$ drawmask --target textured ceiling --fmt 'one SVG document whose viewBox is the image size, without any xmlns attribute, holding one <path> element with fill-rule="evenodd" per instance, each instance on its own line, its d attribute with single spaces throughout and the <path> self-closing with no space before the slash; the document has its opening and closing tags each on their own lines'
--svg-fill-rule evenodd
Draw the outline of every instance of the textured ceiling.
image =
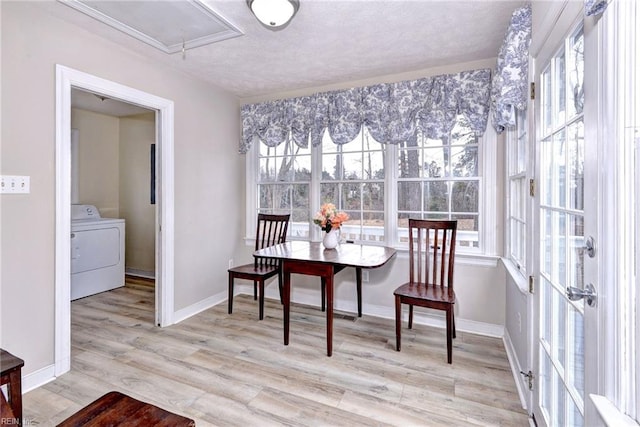
<svg viewBox="0 0 640 427">
<path fill-rule="evenodd" d="M 251 13 L 244 0 L 201 0 L 242 32 L 243 36 L 188 50 L 183 58 L 182 53 L 166 54 L 115 29 L 58 2 L 44 2 L 39 4 L 59 17 L 121 44 L 138 53 L 153 58 L 227 90 L 241 97 L 253 97 L 368 78 L 496 57 L 513 11 L 525 1 L 489 0 L 464 1 L 406 0 L 301 0 L 300 9 L 291 24 L 283 31 L 273 32 L 260 25 Z M 154 17 L 153 2 L 145 2 L 150 20 Z"/>
</svg>

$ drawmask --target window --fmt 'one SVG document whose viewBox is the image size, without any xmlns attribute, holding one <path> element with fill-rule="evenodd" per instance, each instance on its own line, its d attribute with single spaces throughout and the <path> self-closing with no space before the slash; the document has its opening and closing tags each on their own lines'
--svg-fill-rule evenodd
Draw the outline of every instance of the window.
<svg viewBox="0 0 640 427">
<path fill-rule="evenodd" d="M 367 130 L 362 130 L 356 139 L 346 144 L 340 145 L 334 144 L 327 132 L 324 136 L 322 147 L 322 175 L 320 179 L 320 185 L 321 203 L 331 202 L 337 206 L 339 210 L 344 210 L 350 218 L 341 229 L 342 238 L 355 241 L 384 242 L 384 180 L 385 176 L 384 159 L 384 146 L 373 139 Z"/>
<path fill-rule="evenodd" d="M 441 219 L 458 219 L 458 253 L 494 254 L 494 233 L 488 234 L 485 230 L 495 229 L 495 176 L 482 176 L 482 170 L 490 170 L 495 175 L 495 134 L 491 128 L 480 138 L 476 136 L 465 116 L 459 115 L 449 137 L 438 140 L 430 139 L 418 130 L 416 139 L 399 145 L 383 144 L 376 141 L 364 127 L 354 140 L 342 145 L 333 143 L 328 132 L 324 134 L 321 146 L 301 149 L 289 140 L 276 147 L 268 147 L 262 141 L 247 155 L 247 203 L 253 216 L 247 216 L 247 236 L 252 236 L 256 212 L 291 213 L 290 239 L 320 240 L 320 233 L 310 220 L 322 203 L 330 202 L 349 214 L 350 220 L 342 227 L 342 240 L 405 247 L 408 218 Z M 483 197 L 493 201 L 485 204 Z M 489 167 L 485 162 L 489 158 Z"/>
<path fill-rule="evenodd" d="M 478 163 L 479 146 L 478 140 L 464 116 L 459 116 L 456 124 L 449 137 L 441 140 L 430 139 L 419 132 L 415 141 L 409 141 L 398 147 L 398 198 L 397 202 L 399 237 L 399 241 L 408 241 L 408 218 L 458 220 L 457 245 L 463 247 L 478 248 L 480 181 Z"/>
<path fill-rule="evenodd" d="M 506 185 L 508 198 L 507 205 L 507 256 L 524 276 L 526 272 L 525 268 L 527 239 L 527 229 L 526 214 L 528 189 L 527 182 L 527 148 L 528 140 L 526 111 L 517 110 L 515 128 L 508 130 L 506 135 L 507 177 Z"/>
<path fill-rule="evenodd" d="M 258 202 L 256 215 L 250 224 L 256 224 L 257 212 L 265 213 L 291 213 L 291 226 L 288 231 L 292 237 L 309 238 L 309 229 L 308 224 L 310 216 L 309 195 L 311 179 L 311 149 L 298 147 L 289 140 L 275 147 L 269 147 L 263 143 L 259 144 L 257 188 Z"/>
</svg>

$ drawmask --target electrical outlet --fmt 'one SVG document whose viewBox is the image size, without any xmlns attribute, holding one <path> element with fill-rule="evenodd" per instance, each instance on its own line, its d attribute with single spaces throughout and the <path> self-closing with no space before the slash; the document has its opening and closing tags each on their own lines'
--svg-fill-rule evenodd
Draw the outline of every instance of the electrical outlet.
<svg viewBox="0 0 640 427">
<path fill-rule="evenodd" d="M 367 270 L 363 270 L 362 273 L 362 281 L 365 282 L 369 282 L 369 271 Z"/>
<path fill-rule="evenodd" d="M 30 176 L 14 176 L 2 175 L 0 183 L 0 193 L 5 194 L 28 194 L 30 191 Z"/>
<path fill-rule="evenodd" d="M 233 267 L 234 263 L 234 260 L 233 259 L 229 259 L 228 262 L 228 267 L 229 269 Z"/>
</svg>

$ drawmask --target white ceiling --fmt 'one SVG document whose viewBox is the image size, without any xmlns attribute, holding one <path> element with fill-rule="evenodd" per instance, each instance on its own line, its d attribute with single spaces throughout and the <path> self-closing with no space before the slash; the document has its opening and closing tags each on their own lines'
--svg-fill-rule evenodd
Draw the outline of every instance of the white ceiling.
<svg viewBox="0 0 640 427">
<path fill-rule="evenodd" d="M 157 49 L 59 2 L 43 2 L 39 4 L 61 18 L 125 46 L 130 49 L 223 88 L 242 98 L 259 96 L 424 69 L 434 67 L 496 57 L 513 11 L 525 1 L 493 0 L 460 1 L 455 0 L 300 0 L 300 10 L 290 25 L 282 31 L 273 32 L 260 25 L 250 12 L 245 0 L 201 0 L 245 35 L 187 50 L 183 53 L 168 54 Z M 156 1 L 130 2 L 145 9 L 149 19 L 154 20 Z"/>
</svg>

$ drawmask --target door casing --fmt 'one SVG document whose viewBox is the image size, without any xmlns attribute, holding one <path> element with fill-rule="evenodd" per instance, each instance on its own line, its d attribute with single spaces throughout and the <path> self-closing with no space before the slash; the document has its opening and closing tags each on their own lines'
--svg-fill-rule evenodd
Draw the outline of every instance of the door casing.
<svg viewBox="0 0 640 427">
<path fill-rule="evenodd" d="M 55 280 L 54 375 L 58 376 L 70 370 L 71 342 L 70 263 L 70 243 L 71 221 L 70 217 L 71 193 L 71 89 L 76 88 L 151 109 L 156 111 L 157 172 L 156 247 L 156 306 L 155 323 L 159 326 L 167 326 L 173 323 L 174 305 L 174 167 L 174 105 L 172 101 L 61 65 L 56 64 L 56 92 L 55 183 Z"/>
</svg>

